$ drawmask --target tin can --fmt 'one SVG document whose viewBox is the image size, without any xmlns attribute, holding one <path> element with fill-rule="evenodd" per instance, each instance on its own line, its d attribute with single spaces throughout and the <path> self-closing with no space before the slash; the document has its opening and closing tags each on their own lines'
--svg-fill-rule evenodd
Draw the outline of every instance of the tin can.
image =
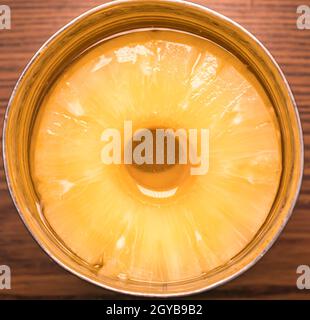
<svg viewBox="0 0 310 320">
<path fill-rule="evenodd" d="M 49 256 L 64 268 L 83 279 L 99 286 L 119 292 L 144 296 L 166 297 L 187 295 L 211 289 L 232 279 L 244 272 L 257 262 L 272 245 L 289 219 L 299 192 L 303 169 L 303 146 L 300 122 L 295 102 L 287 82 L 279 67 L 270 54 L 256 38 L 239 25 L 227 18 L 207 8 L 184 1 L 165 0 L 147 1 L 116 1 L 96 7 L 72 21 L 53 36 L 42 46 L 29 63 L 18 81 L 10 99 L 5 118 L 3 148 L 6 175 L 10 192 L 20 216 L 32 235 Z M 226 49 L 248 65 L 259 80 L 272 103 L 280 127 L 282 148 L 282 174 L 279 189 L 267 219 L 247 247 L 227 263 L 196 280 L 161 284 L 148 284 L 129 281 L 124 282 L 97 276 L 96 272 L 80 261 L 60 240 L 44 218 L 40 208 L 30 172 L 30 144 L 34 122 L 42 100 L 55 80 L 68 64 L 88 48 L 101 41 L 117 34 L 142 28 L 160 28 L 171 29 L 185 32 L 209 39 Z"/>
</svg>

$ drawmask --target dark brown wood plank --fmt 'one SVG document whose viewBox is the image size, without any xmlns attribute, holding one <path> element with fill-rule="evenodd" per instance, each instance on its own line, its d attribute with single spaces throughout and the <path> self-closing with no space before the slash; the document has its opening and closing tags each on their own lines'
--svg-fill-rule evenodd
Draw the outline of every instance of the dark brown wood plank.
<svg viewBox="0 0 310 320">
<path fill-rule="evenodd" d="M 242 276 L 219 288 L 199 295 L 193 298 L 223 298 L 310 299 L 310 291 L 301 291 L 296 289 L 296 267 L 301 264 L 310 264 L 310 61 L 310 30 L 296 30 L 296 7 L 304 1 L 286 0 L 211 0 L 196 2 L 209 7 L 231 18 L 241 24 L 261 40 L 277 60 L 284 72 L 290 84 L 296 99 L 300 113 L 304 132 L 305 152 L 305 175 L 300 197 L 291 219 L 279 239 L 269 252 L 252 268 Z M 2 154 L 0 160 L 0 264 L 8 264 L 12 269 L 12 290 L 0 292 L 0 298 L 132 298 L 98 288 L 79 279 L 63 270 L 45 255 L 26 230 L 18 216 L 9 195 L 4 177 Z M 12 8 L 12 30 L 0 30 L 0 123 L 3 123 L 5 109 L 14 85 L 24 67 L 35 52 L 52 34 L 73 18 L 104 1 L 64 0 L 7 0 L 4 2 Z"/>
</svg>

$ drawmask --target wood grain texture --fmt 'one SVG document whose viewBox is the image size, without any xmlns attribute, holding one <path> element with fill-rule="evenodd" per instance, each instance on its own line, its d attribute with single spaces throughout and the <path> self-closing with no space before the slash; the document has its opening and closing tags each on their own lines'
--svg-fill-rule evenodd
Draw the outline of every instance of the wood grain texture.
<svg viewBox="0 0 310 320">
<path fill-rule="evenodd" d="M 292 217 L 277 242 L 265 256 L 253 267 L 243 275 L 223 286 L 209 292 L 194 296 L 193 298 L 210 299 L 225 298 L 310 299 L 310 291 L 301 291 L 296 288 L 296 267 L 301 264 L 310 264 L 310 89 L 310 30 L 297 30 L 296 25 L 296 9 L 299 4 L 306 4 L 310 5 L 309 1 L 297 0 L 252 0 L 242 1 L 225 0 L 219 1 L 212 0 L 208 1 L 196 1 L 231 18 L 245 27 L 264 43 L 280 65 L 290 84 L 296 99 L 301 118 L 304 133 L 305 151 L 305 163 L 304 178 L 300 196 Z M 0 264 L 8 264 L 12 270 L 12 290 L 0 290 L 0 299 L 13 298 L 97 298 L 133 299 L 129 297 L 98 288 L 79 279 L 60 268 L 48 257 L 43 252 L 29 234 L 20 219 L 9 195 L 4 175 L 2 154 L 0 160 Z M 3 4 L 10 5 L 12 12 L 12 30 L 0 30 L 0 122 L 2 127 L 6 107 L 14 85 L 27 62 L 48 37 L 73 18 L 104 1 L 66 0 L 27 0 L 6 0 Z M 2 129 L 0 134 L 2 139 Z"/>
</svg>

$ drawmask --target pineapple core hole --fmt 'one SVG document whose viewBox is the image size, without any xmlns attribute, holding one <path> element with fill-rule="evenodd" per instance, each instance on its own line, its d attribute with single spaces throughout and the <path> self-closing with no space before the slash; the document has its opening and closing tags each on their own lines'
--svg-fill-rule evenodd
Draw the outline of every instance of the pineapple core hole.
<svg viewBox="0 0 310 320">
<path fill-rule="evenodd" d="M 133 138 L 125 147 L 125 152 L 130 153 L 132 150 L 132 164 L 127 164 L 126 166 L 129 173 L 137 185 L 140 191 L 146 195 L 156 197 L 169 197 L 173 195 L 178 188 L 186 179 L 190 174 L 188 163 L 183 163 L 182 158 L 186 159 L 185 154 L 187 151 L 186 145 L 188 141 L 181 141 L 178 137 L 173 134 L 174 130 L 168 130 L 160 128 L 139 129 L 139 139 Z"/>
</svg>

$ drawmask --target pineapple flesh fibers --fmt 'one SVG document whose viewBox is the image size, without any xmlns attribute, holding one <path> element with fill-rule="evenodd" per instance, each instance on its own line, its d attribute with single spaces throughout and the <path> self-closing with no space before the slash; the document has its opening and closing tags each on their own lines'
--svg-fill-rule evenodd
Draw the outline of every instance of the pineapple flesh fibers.
<svg viewBox="0 0 310 320">
<path fill-rule="evenodd" d="M 43 102 L 35 124 L 32 145 L 31 171 L 43 215 L 57 236 L 68 249 L 91 267 L 96 267 L 99 276 L 126 281 L 126 279 L 158 283 L 186 280 L 196 278 L 226 263 L 248 245 L 264 222 L 272 206 L 279 184 L 281 172 L 281 156 L 280 133 L 272 106 L 263 89 L 249 68 L 227 51 L 210 41 L 189 34 L 165 30 L 146 30 L 124 34 L 96 45 L 73 62 L 59 77 Z M 135 129 L 144 128 L 186 128 L 209 129 L 209 169 L 206 174 L 194 176 L 188 173 L 187 165 L 177 165 L 161 170 L 118 164 L 102 164 L 101 155 L 103 146 L 102 133 L 106 128 L 115 128 L 123 132 L 123 124 L 130 119 Z"/>
</svg>

